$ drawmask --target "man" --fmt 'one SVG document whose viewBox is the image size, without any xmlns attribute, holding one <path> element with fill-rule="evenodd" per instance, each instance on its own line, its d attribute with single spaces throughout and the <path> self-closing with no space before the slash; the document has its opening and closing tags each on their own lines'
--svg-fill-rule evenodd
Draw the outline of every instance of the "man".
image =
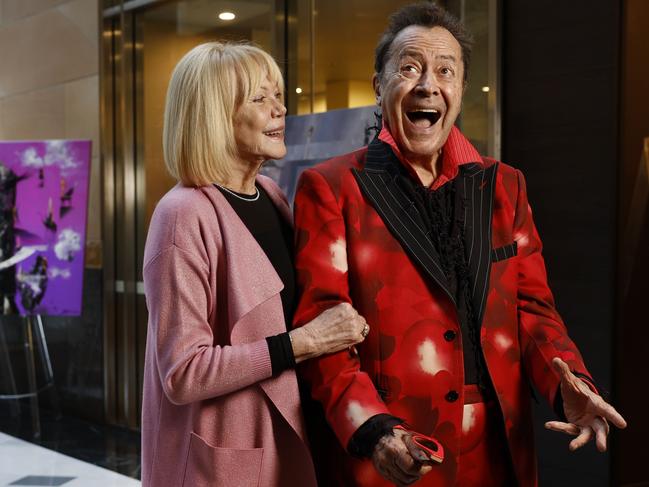
<svg viewBox="0 0 649 487">
<path fill-rule="evenodd" d="M 569 445 L 575 450 L 594 438 L 600 451 L 605 450 L 609 422 L 625 428 L 624 419 L 600 397 L 579 353 L 555 309 L 521 172 L 492 159 L 482 157 L 454 125 L 459 113 L 469 65 L 470 38 L 462 25 L 442 9 L 429 3 L 409 5 L 394 14 L 376 49 L 374 87 L 384 122 L 379 135 L 368 147 L 326 162 L 302 174 L 296 198 L 297 268 L 302 297 L 295 319 L 298 326 L 337 302 L 350 302 L 372 327 L 363 346 L 309 362 L 303 369 L 313 397 L 323 405 L 326 419 L 345 452 L 333 445 L 323 450 L 314 438 L 314 458 L 334 457 L 325 485 L 379 486 L 383 485 L 460 486 L 537 485 L 530 401 L 531 383 L 557 410 L 564 420 L 547 423 L 549 428 L 578 436 Z M 444 449 L 444 461 L 436 466 L 413 440 L 415 432 L 436 438 Z"/>
</svg>

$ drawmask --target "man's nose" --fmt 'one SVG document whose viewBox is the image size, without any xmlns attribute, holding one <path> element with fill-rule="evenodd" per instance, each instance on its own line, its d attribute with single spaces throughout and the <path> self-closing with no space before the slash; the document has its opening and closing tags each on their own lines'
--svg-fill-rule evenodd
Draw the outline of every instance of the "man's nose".
<svg viewBox="0 0 649 487">
<path fill-rule="evenodd" d="M 438 96 L 440 93 L 439 84 L 438 86 L 437 80 L 433 72 L 426 70 L 422 74 L 415 88 L 415 94 L 422 96 Z"/>
</svg>

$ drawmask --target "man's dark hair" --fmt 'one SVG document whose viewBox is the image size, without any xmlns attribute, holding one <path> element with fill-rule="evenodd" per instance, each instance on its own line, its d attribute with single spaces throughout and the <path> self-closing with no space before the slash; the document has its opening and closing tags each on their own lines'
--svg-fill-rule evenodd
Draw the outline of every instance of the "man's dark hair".
<svg viewBox="0 0 649 487">
<path fill-rule="evenodd" d="M 471 34 L 457 18 L 438 5 L 428 2 L 421 2 L 404 6 L 389 17 L 388 26 L 381 36 L 375 50 L 375 71 L 381 78 L 392 43 L 400 31 L 412 25 L 417 25 L 425 27 L 442 27 L 451 33 L 461 46 L 464 69 L 464 82 L 467 78 L 473 41 Z"/>
</svg>

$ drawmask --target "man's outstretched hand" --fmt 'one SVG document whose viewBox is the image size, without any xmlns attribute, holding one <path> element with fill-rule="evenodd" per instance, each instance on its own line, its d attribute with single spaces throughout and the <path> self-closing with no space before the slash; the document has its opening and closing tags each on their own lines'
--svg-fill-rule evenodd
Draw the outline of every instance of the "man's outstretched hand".
<svg viewBox="0 0 649 487">
<path fill-rule="evenodd" d="M 609 430 L 609 422 L 619 428 L 625 428 L 627 424 L 623 417 L 609 404 L 600 396 L 596 394 L 579 378 L 572 373 L 568 365 L 559 358 L 554 358 L 552 364 L 561 377 L 560 388 L 563 401 L 564 412 L 568 422 L 550 421 L 545 423 L 545 428 L 577 436 L 568 444 L 571 451 L 581 448 L 594 437 L 597 448 L 601 453 L 607 450 L 607 437 Z"/>
</svg>

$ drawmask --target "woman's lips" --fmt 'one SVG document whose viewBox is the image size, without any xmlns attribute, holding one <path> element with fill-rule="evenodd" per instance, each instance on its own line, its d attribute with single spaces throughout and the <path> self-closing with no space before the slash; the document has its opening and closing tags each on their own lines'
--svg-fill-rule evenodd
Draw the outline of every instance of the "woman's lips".
<svg viewBox="0 0 649 487">
<path fill-rule="evenodd" d="M 263 132 L 264 134 L 265 135 L 273 139 L 283 139 L 284 135 L 284 129 L 278 129 L 280 130 L 268 131 Z"/>
</svg>

